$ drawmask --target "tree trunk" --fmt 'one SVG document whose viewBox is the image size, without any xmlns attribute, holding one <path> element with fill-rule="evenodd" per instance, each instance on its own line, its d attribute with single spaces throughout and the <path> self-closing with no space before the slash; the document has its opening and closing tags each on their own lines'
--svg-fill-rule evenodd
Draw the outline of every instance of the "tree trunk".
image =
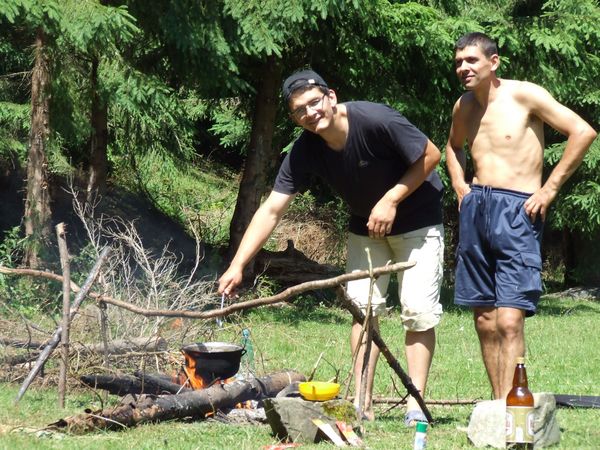
<svg viewBox="0 0 600 450">
<path fill-rule="evenodd" d="M 27 169 L 27 188 L 24 218 L 25 233 L 30 242 L 25 253 L 24 264 L 32 268 L 38 268 L 40 259 L 40 251 L 46 246 L 52 232 L 51 227 L 51 215 L 47 168 L 46 147 L 49 135 L 49 100 L 50 76 L 48 60 L 45 50 L 45 32 L 40 28 L 37 32 L 35 44 L 35 58 L 31 86 L 31 125 Z"/>
<path fill-rule="evenodd" d="M 564 266 L 565 273 L 564 274 L 564 288 L 572 287 L 577 285 L 577 281 L 574 275 L 577 264 L 576 257 L 575 243 L 574 241 L 572 232 L 565 227 L 562 231 L 562 247 Z"/>
<path fill-rule="evenodd" d="M 237 250 L 244 233 L 254 214 L 260 205 L 262 195 L 265 189 L 266 177 L 269 169 L 274 165 L 276 153 L 272 146 L 277 106 L 277 97 L 281 75 L 281 69 L 275 57 L 271 56 L 265 62 L 263 66 L 263 77 L 256 94 L 256 99 L 250 143 L 237 199 L 235 210 L 230 226 L 230 233 L 228 255 L 230 260 Z M 253 272 L 253 262 L 246 267 L 246 271 Z"/>
<path fill-rule="evenodd" d="M 90 78 L 92 99 L 90 120 L 92 131 L 90 138 L 90 150 L 89 175 L 87 189 L 87 199 L 89 202 L 91 196 L 94 192 L 103 193 L 106 187 L 106 183 L 108 166 L 107 149 L 108 135 L 107 125 L 108 111 L 107 103 L 102 99 L 98 91 L 98 69 L 99 61 L 97 56 L 94 56 L 92 62 L 91 80 Z"/>
</svg>

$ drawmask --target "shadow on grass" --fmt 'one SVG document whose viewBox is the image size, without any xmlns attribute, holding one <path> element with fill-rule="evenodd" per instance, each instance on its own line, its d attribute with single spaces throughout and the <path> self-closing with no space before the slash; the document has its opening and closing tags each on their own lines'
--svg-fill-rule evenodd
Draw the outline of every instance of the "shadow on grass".
<svg viewBox="0 0 600 450">
<path fill-rule="evenodd" d="M 403 426 L 404 417 L 404 413 L 400 414 L 390 412 L 385 414 L 381 414 L 377 416 L 376 421 L 387 424 L 395 424 L 401 421 Z M 457 423 L 457 418 L 454 416 L 443 416 L 437 415 L 431 412 L 434 422 L 433 426 L 447 425 L 448 424 Z M 402 408 L 406 405 L 402 405 L 398 408 Z"/>
<path fill-rule="evenodd" d="M 538 308 L 538 316 L 556 316 L 579 315 L 591 313 L 600 314 L 600 305 L 599 303 L 587 300 L 566 300 L 555 297 L 546 297 L 541 299 Z"/>
<path fill-rule="evenodd" d="M 537 315 L 542 316 L 563 316 L 573 314 L 600 313 L 600 302 L 587 299 L 571 299 L 563 298 L 550 294 L 546 294 L 540 300 L 538 304 L 538 310 Z M 470 312 L 469 308 L 458 306 L 454 304 L 454 286 L 443 286 L 440 295 L 440 300 L 443 306 L 444 312 Z"/>
<path fill-rule="evenodd" d="M 348 323 L 349 317 L 345 318 L 343 312 L 339 307 L 330 305 L 322 305 L 317 301 L 310 303 L 306 301 L 299 302 L 281 307 L 274 307 L 262 308 L 253 312 L 253 314 L 258 315 L 270 321 L 284 323 L 290 325 L 297 325 L 303 322 L 315 322 L 323 324 L 343 324 Z"/>
</svg>

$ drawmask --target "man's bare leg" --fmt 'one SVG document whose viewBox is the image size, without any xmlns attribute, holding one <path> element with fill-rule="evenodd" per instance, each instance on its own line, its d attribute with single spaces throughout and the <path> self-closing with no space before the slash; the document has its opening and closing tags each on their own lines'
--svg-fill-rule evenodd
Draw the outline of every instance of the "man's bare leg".
<svg viewBox="0 0 600 450">
<path fill-rule="evenodd" d="M 497 328 L 497 309 L 493 307 L 487 308 L 474 308 L 474 318 L 475 326 L 479 339 L 482 356 L 489 380 L 492 387 L 493 395 L 495 399 L 501 398 L 502 392 L 499 369 L 500 347 L 500 337 Z"/>
<path fill-rule="evenodd" d="M 378 347 L 373 343 L 371 346 L 368 367 L 366 390 L 363 413 L 368 420 L 374 420 L 374 413 L 372 401 L 372 396 L 375 371 L 380 351 Z M 366 333 L 364 334 L 362 344 L 354 365 L 355 393 L 355 398 L 354 402 L 357 407 L 359 404 L 359 397 L 361 389 L 362 372 L 365 346 L 366 340 Z M 362 326 L 359 322 L 353 322 L 351 334 L 351 348 L 353 356 L 359 344 L 359 340 Z M 377 317 L 372 317 L 374 330 L 379 330 Z"/>
<path fill-rule="evenodd" d="M 500 398 L 504 399 L 512 387 L 515 366 L 517 357 L 524 356 L 525 352 L 524 324 L 525 318 L 525 311 L 515 308 L 501 307 L 497 309 L 497 319 L 496 319 L 500 350 L 499 355 L 498 374 L 500 396 L 495 398 Z"/>
<path fill-rule="evenodd" d="M 408 368 L 408 374 L 416 388 L 420 392 L 422 397 L 424 397 L 425 389 L 431 363 L 435 348 L 435 327 L 428 330 L 419 332 L 413 331 L 407 331 L 405 338 L 405 350 Z M 411 395 L 407 401 L 407 411 L 420 410 L 418 403 Z"/>
</svg>

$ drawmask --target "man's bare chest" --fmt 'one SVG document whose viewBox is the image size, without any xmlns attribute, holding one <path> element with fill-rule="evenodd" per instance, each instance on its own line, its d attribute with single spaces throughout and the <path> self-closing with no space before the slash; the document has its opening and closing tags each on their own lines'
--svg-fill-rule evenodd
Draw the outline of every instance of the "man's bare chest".
<svg viewBox="0 0 600 450">
<path fill-rule="evenodd" d="M 513 101 L 498 101 L 483 107 L 475 108 L 471 116 L 473 120 L 467 123 L 467 141 L 472 151 L 511 147 L 517 148 L 537 135 L 536 129 L 538 126 L 536 118 L 529 113 L 530 112 Z"/>
</svg>

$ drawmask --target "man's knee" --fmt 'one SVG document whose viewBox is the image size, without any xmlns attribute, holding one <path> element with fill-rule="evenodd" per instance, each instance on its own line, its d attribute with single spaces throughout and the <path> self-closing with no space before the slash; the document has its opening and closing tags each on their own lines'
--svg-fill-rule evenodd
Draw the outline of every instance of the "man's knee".
<svg viewBox="0 0 600 450">
<path fill-rule="evenodd" d="M 486 335 L 493 334 L 497 332 L 497 310 L 494 308 L 475 308 L 474 311 L 474 316 L 473 316 L 475 328 L 479 335 Z"/>
<path fill-rule="evenodd" d="M 517 338 L 523 335 L 524 327 L 524 312 L 519 310 L 515 310 L 512 314 L 499 314 L 497 320 L 497 328 L 498 332 L 502 338 L 506 339 L 510 339 Z"/>
</svg>

